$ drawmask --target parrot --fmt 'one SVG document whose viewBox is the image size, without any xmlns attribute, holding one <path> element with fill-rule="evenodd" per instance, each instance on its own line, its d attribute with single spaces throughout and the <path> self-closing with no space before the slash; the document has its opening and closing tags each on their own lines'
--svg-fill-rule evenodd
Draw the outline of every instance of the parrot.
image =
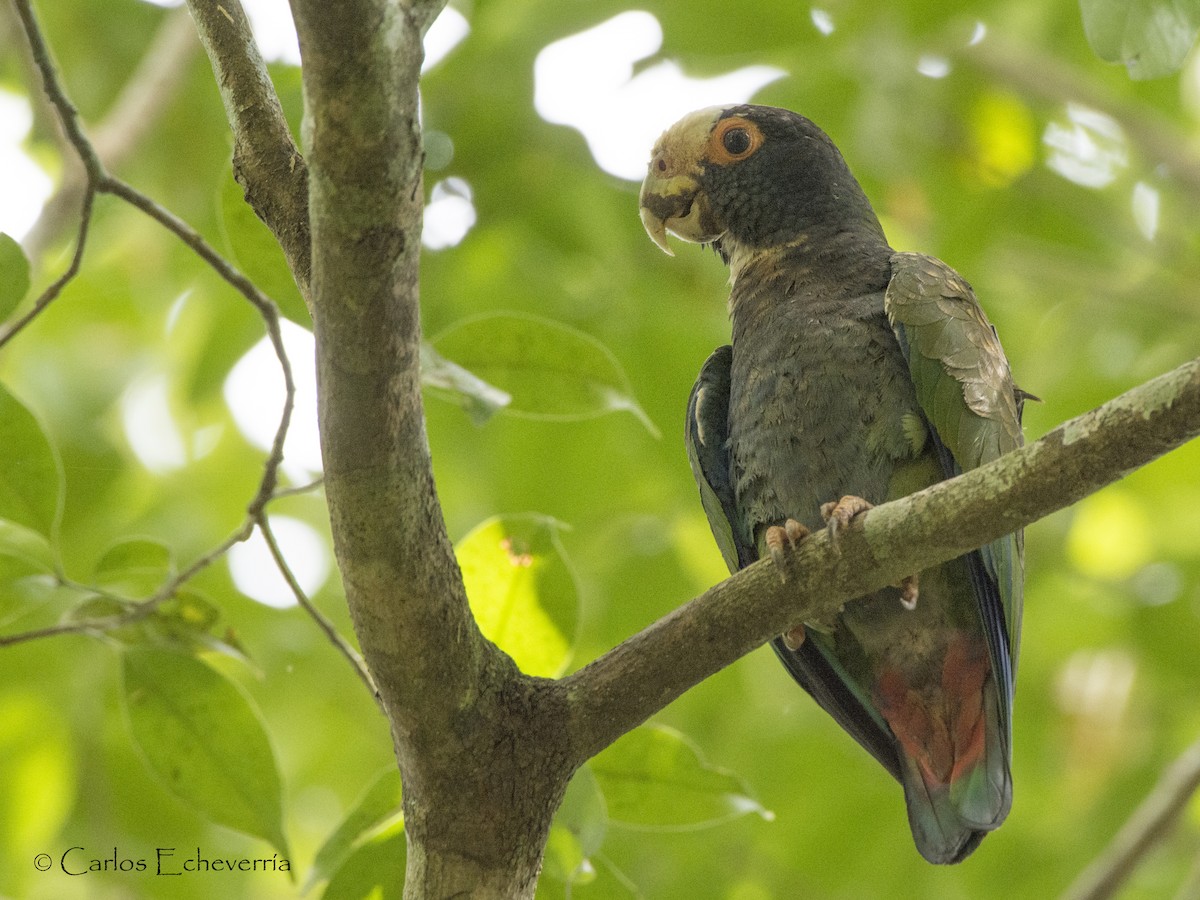
<svg viewBox="0 0 1200 900">
<path fill-rule="evenodd" d="M 650 238 L 671 256 L 667 235 L 712 247 L 730 270 L 731 343 L 717 348 L 703 365 L 688 401 L 685 432 L 689 460 L 714 538 L 731 573 L 765 557 L 774 558 L 786 580 L 785 554 L 815 529 L 827 528 L 834 541 L 861 512 L 980 466 L 1022 445 L 1022 405 L 1033 396 L 1016 387 L 999 338 L 965 279 L 934 256 L 892 250 L 869 200 L 833 141 L 812 121 L 787 109 L 741 104 L 696 110 L 668 128 L 656 142 L 639 196 L 640 218 Z M 902 785 L 914 844 L 930 864 L 958 864 L 1007 818 L 1012 803 L 1012 710 L 1023 602 L 1023 534 L 1019 531 L 845 605 L 832 622 L 801 622 L 770 644 L 793 679 Z"/>
</svg>

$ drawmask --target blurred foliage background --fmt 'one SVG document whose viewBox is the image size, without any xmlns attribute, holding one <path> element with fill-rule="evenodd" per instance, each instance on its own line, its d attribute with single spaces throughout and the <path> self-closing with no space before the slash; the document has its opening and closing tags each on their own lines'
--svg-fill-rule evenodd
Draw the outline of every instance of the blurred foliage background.
<svg viewBox="0 0 1200 900">
<path fill-rule="evenodd" d="M 638 16 L 612 0 L 477 0 L 447 14 L 462 39 L 426 73 L 423 94 L 431 204 L 423 276 L 423 326 L 444 354 L 514 394 L 526 415 L 469 413 L 437 392 L 427 396 L 429 436 L 448 527 L 457 541 L 494 515 L 521 515 L 559 590 L 579 601 L 552 616 L 575 642 L 569 656 L 538 665 L 576 668 L 724 577 L 682 449 L 682 417 L 693 378 L 711 348 L 727 340 L 726 273 L 713 254 L 682 245 L 670 261 L 644 237 L 636 215 L 638 168 L 656 134 L 689 108 L 748 97 L 804 112 L 833 136 L 875 204 L 894 247 L 937 254 L 969 279 L 1000 333 L 1020 385 L 1044 399 L 1025 408 L 1028 439 L 1195 355 L 1200 344 L 1200 55 L 1159 77 L 1097 58 L 1076 2 L 1019 0 L 782 3 L 642 2 Z M 1009 821 L 960 867 L 930 868 L 912 848 L 899 787 L 791 682 L 766 649 L 751 655 L 681 698 L 629 742 L 664 743 L 726 815 L 691 813 L 683 790 L 624 797 L 600 764 L 580 778 L 556 835 L 538 896 L 691 898 L 1040 897 L 1057 895 L 1101 849 L 1163 770 L 1200 732 L 1200 446 L 1193 444 L 1028 530 L 1026 612 L 1015 730 L 1016 799 Z M 33 856 L 83 846 L 89 856 L 146 857 L 163 845 L 225 856 L 272 857 L 263 840 L 215 824 L 156 780 L 131 738 L 117 641 L 73 634 L 0 647 L 0 895 L 15 897 L 295 897 L 318 851 L 393 755 L 385 721 L 352 671 L 305 614 L 253 580 L 271 565 L 253 554 L 208 568 L 192 585 L 225 652 L 203 656 L 261 711 L 281 776 L 286 841 L 296 880 L 277 872 L 162 878 L 113 871 L 81 877 L 35 871 Z M 263 337 L 258 315 L 174 238 L 113 198 L 100 198 L 83 270 L 51 308 L 0 354 L 0 380 L 39 420 L 60 458 L 65 487 L 55 545 L 71 582 L 102 584 L 116 545 L 138 551 L 130 593 L 207 552 L 241 522 L 264 459 L 252 421 L 276 421 L 278 403 L 261 366 L 227 388 L 231 370 Z M 115 170 L 202 231 L 306 327 L 305 311 L 262 227 L 240 206 L 229 171 L 230 140 L 208 63 L 194 46 L 171 55 L 171 79 L 152 86 L 157 102 Z M 175 11 L 132 0 L 56 0 L 37 7 L 69 91 L 87 123 L 104 123 Z M 7 7 L 0 19 L 0 112 L 16 130 L 33 113 L 20 147 L 58 183 L 66 170 Z M 271 505 L 299 537 L 284 543 L 320 609 L 350 636 L 318 489 Z M 0 632 L 9 635 L 55 623 L 94 595 L 14 563 L 0 567 Z M 1200 861 L 1200 803 L 1192 802 L 1181 826 L 1153 852 L 1121 897 L 1173 897 Z M 519 344 L 519 319 L 462 321 L 499 311 L 553 320 L 601 343 L 608 353 L 573 333 L 534 370 L 489 363 L 487 322 Z M 35 291 L 66 267 L 75 223 L 69 216 L 27 237 Z M 594 416 L 563 399 L 554 352 L 596 367 Z M 271 69 L 289 117 L 300 125 L 299 72 L 282 57 Z M 301 433 L 284 460 L 288 485 L 309 483 L 317 465 Z M 371 883 L 346 877 L 307 895 L 366 896 Z M 538 58 L 549 45 L 607 23 L 590 41 Z M 260 411 L 231 411 L 231 396 L 262 391 Z M 0 447 L 6 478 L 19 478 L 19 448 Z M 312 369 L 301 333 L 291 345 L 298 372 Z M 264 46 L 288 42 L 277 26 L 262 25 Z M 1097 46 L 1119 56 L 1122 43 L 1104 32 Z"/>
</svg>

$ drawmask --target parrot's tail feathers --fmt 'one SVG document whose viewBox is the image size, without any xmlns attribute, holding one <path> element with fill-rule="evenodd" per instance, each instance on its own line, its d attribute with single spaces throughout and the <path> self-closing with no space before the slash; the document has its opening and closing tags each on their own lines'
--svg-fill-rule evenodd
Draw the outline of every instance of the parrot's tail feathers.
<svg viewBox="0 0 1200 900">
<path fill-rule="evenodd" d="M 958 863 L 976 848 L 985 833 L 999 826 L 1011 807 L 1011 786 L 1006 719 L 999 716 L 999 700 L 986 652 L 973 646 L 965 635 L 950 644 L 942 672 L 941 684 L 933 691 L 920 692 L 910 687 L 902 673 L 892 670 L 879 679 L 877 697 L 881 713 L 895 736 L 901 756 L 901 773 L 913 836 L 922 855 L 933 863 Z"/>
<path fill-rule="evenodd" d="M 979 845 L 987 831 L 974 828 L 962 819 L 946 785 L 929 785 L 915 760 L 908 756 L 902 763 L 902 777 L 910 826 L 917 849 L 928 862 L 936 864 L 953 864 L 962 861 Z"/>
<path fill-rule="evenodd" d="M 992 830 L 998 827 L 1008 815 L 1012 800 L 1012 782 L 1010 768 L 1009 736 L 998 711 L 999 697 L 990 675 L 983 690 L 985 710 L 984 755 L 969 769 L 955 773 L 950 785 L 951 798 L 964 821 L 981 830 Z"/>
</svg>

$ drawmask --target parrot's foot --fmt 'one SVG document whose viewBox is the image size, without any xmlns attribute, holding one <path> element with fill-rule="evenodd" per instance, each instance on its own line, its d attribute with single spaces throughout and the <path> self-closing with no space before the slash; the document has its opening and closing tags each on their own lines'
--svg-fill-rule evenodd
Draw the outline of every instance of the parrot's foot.
<svg viewBox="0 0 1200 900">
<path fill-rule="evenodd" d="M 809 529 L 794 519 L 788 517 L 783 526 L 770 526 L 765 533 L 765 543 L 782 580 L 786 583 L 787 579 L 785 556 L 788 550 L 792 550 L 810 534 Z M 783 641 L 790 650 L 795 651 L 803 644 L 806 636 L 805 627 L 801 622 L 783 634 Z"/>
<path fill-rule="evenodd" d="M 796 651 L 803 645 L 806 637 L 806 632 L 804 624 L 798 624 L 782 635 L 783 641 L 789 650 Z"/>
<path fill-rule="evenodd" d="M 908 610 L 915 610 L 918 602 L 919 592 L 919 578 L 918 574 L 912 574 L 902 579 L 900 583 L 896 585 L 900 590 L 900 601 L 902 606 Z"/>
<path fill-rule="evenodd" d="M 785 554 L 789 549 L 793 549 L 804 539 L 809 535 L 809 530 L 803 525 L 794 519 L 788 518 L 783 526 L 770 526 L 765 532 L 765 543 L 772 559 L 783 581 L 787 580 L 785 561 Z"/>
<path fill-rule="evenodd" d="M 873 508 L 873 504 L 860 497 L 848 495 L 835 502 L 829 502 L 822 505 L 820 511 L 827 524 L 827 529 L 832 541 L 836 547 L 840 534 L 856 516 Z"/>
</svg>

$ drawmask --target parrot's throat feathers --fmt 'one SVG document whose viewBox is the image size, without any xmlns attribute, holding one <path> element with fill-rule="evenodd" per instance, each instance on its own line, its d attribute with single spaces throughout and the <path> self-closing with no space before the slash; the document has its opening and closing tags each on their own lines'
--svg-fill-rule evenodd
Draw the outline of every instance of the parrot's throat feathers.
<svg viewBox="0 0 1200 900">
<path fill-rule="evenodd" d="M 718 251 L 729 266 L 731 291 L 729 302 L 730 314 L 736 316 L 739 312 L 754 315 L 751 309 L 790 298 L 848 298 L 884 291 L 890 277 L 889 261 L 892 251 L 880 232 L 855 233 L 845 232 L 816 240 L 806 231 L 783 243 L 767 247 L 758 247 L 736 240 L 729 232 L 720 239 Z"/>
<path fill-rule="evenodd" d="M 729 283 L 731 287 L 744 289 L 751 285 L 761 288 L 780 280 L 787 274 L 784 262 L 790 251 L 806 242 L 808 236 L 802 235 L 787 244 L 765 248 L 757 248 L 738 241 L 727 234 L 719 243 L 718 251 L 729 267 Z M 739 291 L 733 290 L 730 299 L 731 308 Z"/>
</svg>

